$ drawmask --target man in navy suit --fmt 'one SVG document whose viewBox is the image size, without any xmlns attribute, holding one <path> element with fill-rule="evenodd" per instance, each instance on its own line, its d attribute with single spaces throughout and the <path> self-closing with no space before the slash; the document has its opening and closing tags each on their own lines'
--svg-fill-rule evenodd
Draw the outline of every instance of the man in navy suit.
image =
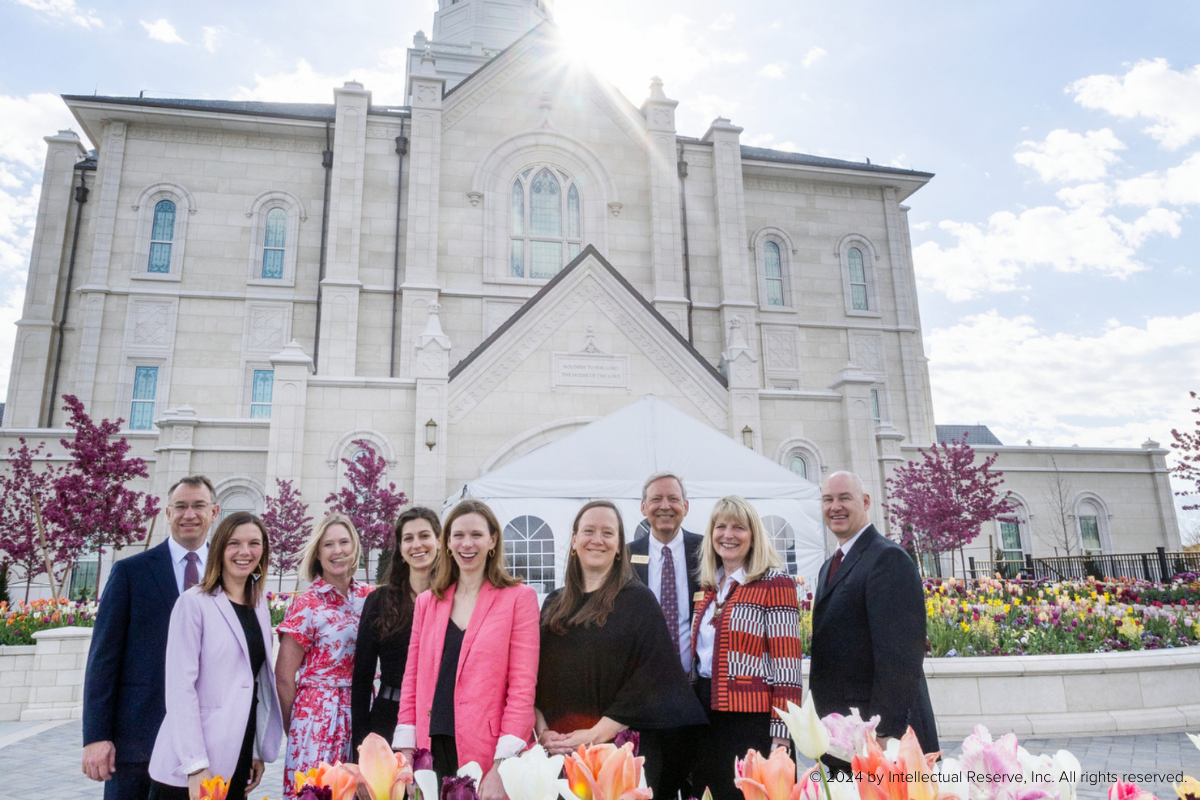
<svg viewBox="0 0 1200 800">
<path fill-rule="evenodd" d="M 169 489 L 166 514 L 171 534 L 167 541 L 142 553 L 115 562 L 104 592 L 95 622 L 85 678 L 83 718 L 83 772 L 92 780 L 105 781 L 105 800 L 146 800 L 150 787 L 148 765 L 158 731 L 165 714 L 165 656 L 170 616 L 174 603 L 181 593 L 203 577 L 207 555 L 207 532 L 220 511 L 210 479 L 198 475 L 185 477 Z"/>
<path fill-rule="evenodd" d="M 925 753 L 940 750 L 923 668 L 926 645 L 926 612 L 922 580 L 915 562 L 903 548 L 877 532 L 868 517 L 871 500 L 857 474 L 839 471 L 827 477 L 821 489 L 825 524 L 840 543 L 835 553 L 821 568 L 813 609 L 810 688 L 819 715 L 846 714 L 856 707 L 864 720 L 879 714 L 880 718 L 876 733 L 881 741 L 901 737 L 911 725 Z M 826 755 L 825 762 L 836 770 L 849 770 L 849 765 Z"/>
<path fill-rule="evenodd" d="M 661 606 L 675 640 L 684 672 L 690 674 L 692 664 L 691 625 L 695 596 L 699 590 L 699 561 L 703 537 L 683 530 L 682 526 L 689 507 L 684 487 L 680 478 L 673 473 L 661 472 L 650 476 L 644 484 L 641 510 L 650 525 L 650 534 L 627 545 L 636 576 L 653 591 Z M 664 766 L 655 795 L 669 798 L 681 791 L 689 797 L 688 777 L 690 762 L 687 755 L 690 751 L 687 730 L 674 729 L 659 731 L 641 731 L 643 752 L 661 747 L 662 756 L 656 760 Z"/>
</svg>

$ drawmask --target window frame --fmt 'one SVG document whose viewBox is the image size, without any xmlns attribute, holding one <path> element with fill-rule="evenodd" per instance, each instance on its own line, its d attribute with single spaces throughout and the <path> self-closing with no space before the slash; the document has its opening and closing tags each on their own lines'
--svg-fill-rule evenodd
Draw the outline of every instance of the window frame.
<svg viewBox="0 0 1200 800">
<path fill-rule="evenodd" d="M 794 313 L 798 306 L 795 293 L 795 257 L 797 250 L 789 234 L 781 228 L 774 226 L 764 226 L 753 232 L 750 241 L 750 248 L 754 254 L 755 270 L 758 289 L 758 303 L 760 311 Z M 769 304 L 769 280 L 766 270 L 767 244 L 772 244 L 779 248 L 780 262 L 780 278 L 782 297 L 782 305 Z"/>
<path fill-rule="evenodd" d="M 550 281 L 573 261 L 584 248 L 584 223 L 583 216 L 584 194 L 577 179 L 566 170 L 552 163 L 538 163 L 518 171 L 509 182 L 508 201 L 508 279 L 539 284 Z M 545 171 L 559 186 L 559 237 L 533 233 L 533 184 Z M 558 243 L 561 247 L 562 264 L 553 275 L 533 277 L 533 246 L 539 243 Z M 522 211 L 520 218 L 522 232 L 519 236 L 514 228 L 517 218 L 513 205 L 518 183 L 521 188 Z M 514 245 L 521 242 L 522 275 L 513 275 Z M 573 190 L 576 196 L 575 219 L 571 218 L 570 194 Z M 577 236 L 571 236 L 572 221 L 577 226 Z M 572 255 L 572 246 L 576 248 Z"/>
<path fill-rule="evenodd" d="M 145 187 L 132 207 L 137 214 L 137 226 L 130 272 L 133 279 L 140 280 L 177 282 L 182 281 L 189 218 L 197 212 L 195 200 L 188 190 L 176 184 L 164 182 Z M 164 200 L 175 203 L 175 214 L 168 273 L 149 272 L 149 259 L 153 243 L 162 243 L 167 240 L 152 240 L 154 229 L 154 217 L 158 204 Z"/>
<path fill-rule="evenodd" d="M 1094 492 L 1086 491 L 1079 493 L 1076 497 L 1074 505 L 1074 525 L 1078 546 L 1081 555 L 1107 555 L 1113 552 L 1109 522 L 1111 517 L 1106 504 L 1100 496 Z M 1096 522 L 1097 532 L 1100 549 L 1098 553 L 1090 553 L 1086 552 L 1083 528 L 1083 522 L 1084 518 L 1094 518 Z"/>
<path fill-rule="evenodd" d="M 294 288 L 295 283 L 301 222 L 307 221 L 307 213 L 303 203 L 297 196 L 287 191 L 271 190 L 254 197 L 244 214 L 250 221 L 250 246 L 247 265 L 247 285 L 270 287 Z M 264 278 L 263 271 L 267 237 L 267 224 L 270 213 L 277 209 L 284 211 L 286 215 L 282 263 L 282 273 L 280 278 Z"/>
<path fill-rule="evenodd" d="M 512 575 L 524 578 L 526 584 L 544 589 L 548 584 L 549 590 L 545 592 L 538 590 L 538 594 L 548 594 L 560 585 L 558 579 L 559 574 L 556 539 L 552 528 L 546 520 L 533 514 L 522 514 L 508 521 L 503 528 L 505 547 L 506 566 Z M 549 549 L 533 554 L 526 551 L 524 556 L 537 555 L 542 562 L 535 568 L 544 572 L 547 568 L 551 572 L 549 581 L 542 579 L 534 581 L 529 570 L 535 569 L 528 564 L 519 567 L 514 560 L 517 542 L 530 543 L 535 542 L 549 542 Z M 526 531 L 529 531 L 528 520 L 536 520 L 540 525 L 534 532 L 534 536 L 523 535 L 515 523 L 520 520 L 527 520 Z M 540 535 L 543 530 L 547 535 Z"/>
<path fill-rule="evenodd" d="M 249 410 L 249 418 L 254 419 L 261 419 L 270 420 L 273 403 L 274 369 L 265 369 L 253 368 L 249 371 L 251 376 L 249 390 L 250 395 Z M 267 373 L 271 373 L 270 396 L 266 401 L 256 400 L 255 395 L 257 389 L 258 375 Z M 265 406 L 266 410 L 265 416 L 255 416 L 256 409 L 260 409 Z"/>
<path fill-rule="evenodd" d="M 128 408 L 129 414 L 126 420 L 125 429 L 131 431 L 153 431 L 158 429 L 154 421 L 157 417 L 159 405 L 161 401 L 163 373 L 163 365 L 155 359 L 132 359 L 131 367 L 129 396 L 124 405 Z M 154 397 L 149 399 L 136 397 L 137 389 L 137 378 L 139 371 L 153 369 L 155 373 L 154 384 Z M 134 427 L 134 404 L 148 404 L 150 408 L 150 417 L 149 424 L 145 427 Z"/>
<path fill-rule="evenodd" d="M 867 237 L 857 233 L 848 233 L 838 241 L 834 253 L 838 259 L 843 283 L 844 297 L 844 311 L 847 316 L 878 318 L 882 317 L 879 295 L 877 267 L 878 257 L 875 247 Z M 850 249 L 858 249 L 862 256 L 864 277 L 866 285 L 865 289 L 867 309 L 855 309 L 853 305 L 853 285 L 860 283 L 852 280 L 850 270 Z"/>
<path fill-rule="evenodd" d="M 775 462 L 790 471 L 790 463 L 792 458 L 799 457 L 804 461 L 808 470 L 808 477 L 803 478 L 814 484 L 820 484 L 828 468 L 820 450 L 814 442 L 802 437 L 793 437 L 780 443 L 775 452 Z"/>
</svg>

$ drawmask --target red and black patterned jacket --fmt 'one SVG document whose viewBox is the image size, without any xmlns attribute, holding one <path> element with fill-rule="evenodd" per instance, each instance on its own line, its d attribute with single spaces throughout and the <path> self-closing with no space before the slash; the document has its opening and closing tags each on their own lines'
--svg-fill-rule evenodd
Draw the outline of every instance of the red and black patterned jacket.
<svg viewBox="0 0 1200 800">
<path fill-rule="evenodd" d="M 789 735 L 785 725 L 772 710 L 776 707 L 785 709 L 789 700 L 799 705 L 802 701 L 800 621 L 797 590 L 794 580 L 785 573 L 771 568 L 758 580 L 734 588 L 713 622 L 718 628 L 714 643 L 712 673 L 712 709 L 720 711 L 772 713 L 771 735 L 786 739 Z M 716 596 L 715 590 L 705 590 L 703 596 L 695 605 L 692 634 L 692 648 L 695 653 L 698 631 L 706 610 Z"/>
</svg>

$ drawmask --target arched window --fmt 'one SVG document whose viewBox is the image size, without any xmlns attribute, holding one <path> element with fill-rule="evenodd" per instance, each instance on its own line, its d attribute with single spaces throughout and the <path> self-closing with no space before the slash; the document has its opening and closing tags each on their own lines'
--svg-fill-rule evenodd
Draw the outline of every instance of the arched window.
<svg viewBox="0 0 1200 800">
<path fill-rule="evenodd" d="M 1079 526 L 1080 546 L 1084 555 L 1098 555 L 1104 552 L 1102 526 L 1106 521 L 1101 510 L 1094 502 L 1088 500 L 1080 503 L 1077 517 Z"/>
<path fill-rule="evenodd" d="M 287 212 L 282 208 L 277 207 L 272 209 L 266 214 L 261 276 L 264 279 L 282 279 L 284 275 L 285 246 L 288 223 Z"/>
<path fill-rule="evenodd" d="M 850 279 L 851 305 L 853 310 L 864 311 L 869 310 L 866 273 L 862 251 L 856 247 L 851 247 L 848 251 L 848 260 Z"/>
<path fill-rule="evenodd" d="M 764 263 L 765 279 L 767 290 L 767 305 L 774 306 L 784 306 L 784 285 L 780 247 L 776 242 L 769 241 L 764 244 Z"/>
<path fill-rule="evenodd" d="M 795 474 L 803 478 L 808 479 L 809 475 L 807 460 L 799 454 L 795 454 L 790 457 L 788 464 L 788 469 Z"/>
<path fill-rule="evenodd" d="M 176 210 L 176 205 L 172 200 L 161 200 L 155 205 L 152 225 L 147 273 L 166 274 L 170 272 L 171 260 L 171 253 L 174 237 Z"/>
<path fill-rule="evenodd" d="M 795 544 L 795 537 L 793 527 L 782 517 L 771 514 L 762 519 L 764 528 L 778 554 L 783 558 L 788 575 L 796 575 L 798 571 Z"/>
<path fill-rule="evenodd" d="M 580 194 L 572 179 L 564 172 L 544 167 L 527 169 L 515 179 L 511 189 L 510 276 L 518 278 L 549 279 L 558 273 L 563 266 L 579 254 L 581 247 Z"/>
<path fill-rule="evenodd" d="M 555 589 L 554 542 L 552 530 L 542 519 L 534 516 L 520 516 L 508 523 L 504 530 L 505 545 L 511 573 L 521 577 L 540 594 L 547 594 Z"/>
</svg>

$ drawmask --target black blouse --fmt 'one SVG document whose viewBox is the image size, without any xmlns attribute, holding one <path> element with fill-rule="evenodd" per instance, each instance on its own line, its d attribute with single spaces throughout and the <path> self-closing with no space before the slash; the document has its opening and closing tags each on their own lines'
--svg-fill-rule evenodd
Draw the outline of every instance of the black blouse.
<svg viewBox="0 0 1200 800">
<path fill-rule="evenodd" d="M 660 607 L 652 591 L 637 581 L 631 581 L 618 594 L 613 610 L 602 627 L 571 627 L 561 636 L 542 628 L 536 703 L 551 730 L 563 733 L 590 727 L 606 716 L 634 730 L 668 729 L 706 723 L 707 719 L 683 670 Z M 561 588 L 547 597 L 543 608 L 548 608 L 561 592 Z M 588 599 L 586 594 L 578 607 Z"/>
<path fill-rule="evenodd" d="M 378 637 L 377 623 L 386 595 L 393 590 L 381 586 L 367 596 L 360 619 L 351 688 L 351 698 L 353 737 L 355 745 L 359 744 L 371 730 L 371 713 L 376 672 L 378 667 L 381 685 L 397 690 L 401 688 L 406 664 L 411 632 L 411 619 L 402 624 L 399 630 L 385 637 Z"/>
<path fill-rule="evenodd" d="M 454 704 L 458 662 L 465 633 L 450 619 L 447 624 L 442 654 L 430 715 L 430 735 L 438 735 L 455 736 L 455 713 Z"/>
<path fill-rule="evenodd" d="M 255 609 L 251 606 L 230 602 L 238 618 L 247 642 L 251 665 L 251 676 L 256 680 L 266 660 L 266 653 L 262 630 Z"/>
</svg>

